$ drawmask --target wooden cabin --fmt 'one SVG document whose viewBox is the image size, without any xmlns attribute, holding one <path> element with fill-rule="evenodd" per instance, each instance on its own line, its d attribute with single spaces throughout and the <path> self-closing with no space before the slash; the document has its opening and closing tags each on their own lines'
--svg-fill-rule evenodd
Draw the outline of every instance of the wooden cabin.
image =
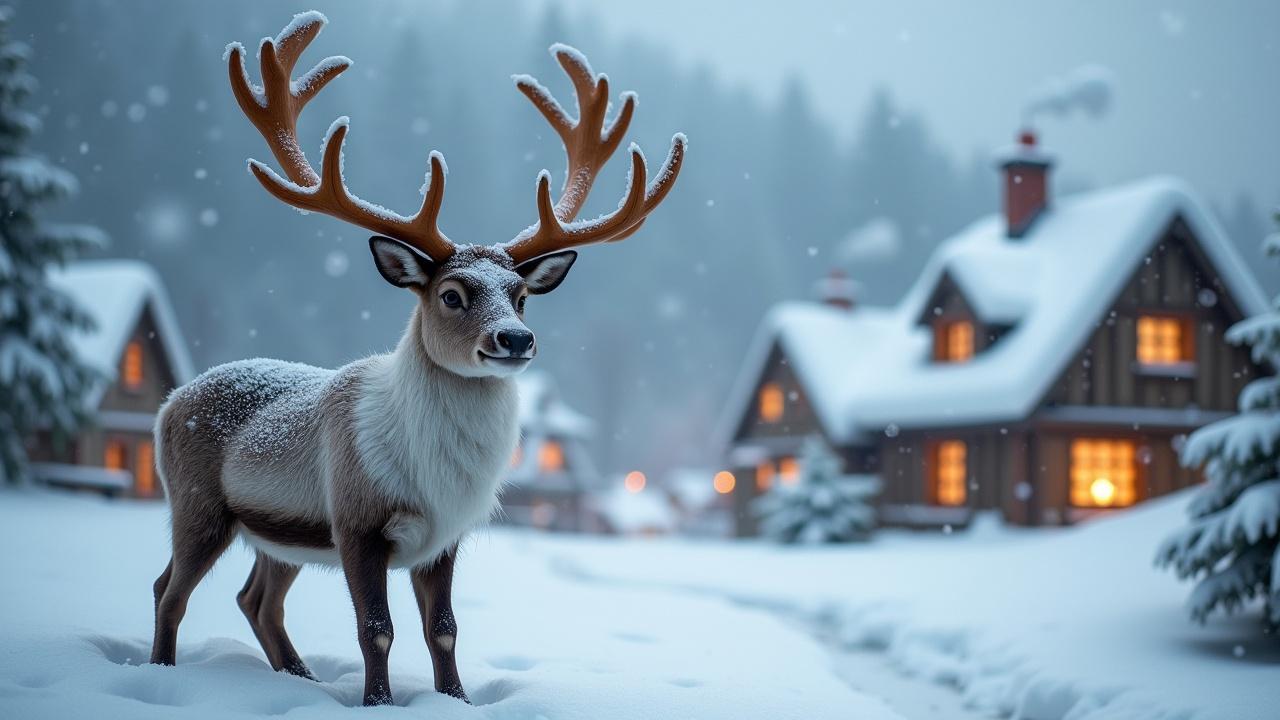
<svg viewBox="0 0 1280 720">
<path fill-rule="evenodd" d="M 1224 342 L 1224 330 L 1243 318 L 1266 310 L 1268 303 L 1255 278 L 1193 191 L 1177 179 L 1159 177 L 1050 202 L 1047 189 L 1051 160 L 1026 133 L 1000 164 L 1005 177 L 1004 210 L 969 227 L 941 244 L 908 294 L 894 307 L 862 307 L 839 295 L 832 302 L 784 303 L 768 314 L 748 355 L 729 404 L 722 432 L 731 489 L 727 494 L 739 536 L 756 533 L 750 502 L 777 482 L 795 481 L 797 452 L 805 436 L 820 434 L 843 458 L 848 472 L 879 474 L 885 484 L 879 507 L 882 523 L 909 526 L 964 526 L 977 510 L 998 510 L 1008 522 L 1030 525 L 1067 523 L 1141 502 L 1199 481 L 1177 462 L 1177 448 L 1190 431 L 1235 412 L 1238 392 L 1261 371 L 1246 350 Z"/>
<path fill-rule="evenodd" d="M 113 260 L 76 263 L 53 275 L 50 280 L 93 316 L 97 326 L 92 332 L 76 332 L 71 335 L 72 347 L 83 362 L 99 370 L 105 379 L 92 388 L 86 399 L 90 425 L 72 437 L 59 437 L 44 431 L 29 440 L 29 453 L 36 479 L 51 485 L 140 498 L 161 498 L 163 493 L 155 473 L 152 433 L 157 411 L 172 389 L 192 378 L 193 366 L 173 311 L 158 275 L 147 265 L 138 261 Z"/>
<path fill-rule="evenodd" d="M 597 531 L 599 527 L 586 496 L 594 490 L 599 478 L 588 451 L 588 444 L 594 429 L 592 421 L 563 402 L 550 375 L 539 371 L 527 371 L 516 377 L 519 399 L 519 421 L 521 429 L 521 441 L 512 459 L 512 464 L 501 495 L 502 509 L 501 520 L 509 523 L 559 531 Z"/>
</svg>

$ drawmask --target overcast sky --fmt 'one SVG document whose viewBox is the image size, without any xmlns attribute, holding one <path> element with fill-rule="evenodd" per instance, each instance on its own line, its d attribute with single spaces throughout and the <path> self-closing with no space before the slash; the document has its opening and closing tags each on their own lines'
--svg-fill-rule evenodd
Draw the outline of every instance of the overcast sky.
<svg viewBox="0 0 1280 720">
<path fill-rule="evenodd" d="M 1161 172 L 1181 175 L 1214 201 L 1223 202 L 1247 188 L 1265 208 L 1280 203 L 1280 3 L 1276 0 L 1201 2 L 1162 0 L 1020 2 L 991 0 L 888 2 L 802 0 L 768 3 L 739 0 L 644 0 L 640 2 L 559 0 L 571 14 L 589 13 L 613 38 L 635 33 L 666 44 L 686 65 L 705 64 L 730 82 L 750 85 L 771 101 L 790 72 L 802 76 L 821 111 L 847 136 L 874 87 L 888 86 L 902 105 L 925 112 L 933 131 L 958 159 L 1007 144 L 1019 123 L 1020 107 L 1042 82 L 1088 62 L 1109 68 L 1114 75 L 1115 101 L 1109 115 L 1099 120 L 1078 116 L 1039 121 L 1044 143 L 1060 155 L 1063 170 L 1105 184 Z"/>
</svg>

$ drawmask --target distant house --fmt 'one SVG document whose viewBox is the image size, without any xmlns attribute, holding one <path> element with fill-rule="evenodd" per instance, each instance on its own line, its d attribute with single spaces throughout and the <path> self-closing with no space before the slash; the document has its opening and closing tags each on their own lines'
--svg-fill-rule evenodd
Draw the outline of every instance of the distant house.
<svg viewBox="0 0 1280 720">
<path fill-rule="evenodd" d="M 795 454 L 805 436 L 817 433 L 842 455 L 848 471 L 880 474 L 885 485 L 879 515 L 888 524 L 925 526 L 965 525 L 978 509 L 999 509 L 1008 521 L 1021 524 L 1061 524 L 1158 496 L 1199 481 L 1176 462 L 1176 447 L 1185 434 L 1234 411 L 1240 389 L 1263 369 L 1222 337 L 1229 325 L 1268 307 L 1254 276 L 1190 188 L 1173 178 L 1156 178 L 1049 202 L 1047 188 L 1051 161 L 1027 132 L 1003 160 L 1004 208 L 942 243 L 905 297 L 894 307 L 861 307 L 839 291 L 826 303 L 785 302 L 768 313 L 742 367 L 722 426 L 737 534 L 750 536 L 757 530 L 748 503 L 774 483 L 796 479 Z"/>
<path fill-rule="evenodd" d="M 58 439 L 44 431 L 30 440 L 29 453 L 37 479 L 53 485 L 96 490 L 115 495 L 150 498 L 163 496 L 155 474 L 152 430 L 157 410 L 170 391 L 191 378 L 194 368 L 161 280 L 149 266 L 138 261 L 114 260 L 76 263 L 53 275 L 51 280 L 94 316 L 98 326 L 94 332 L 76 332 L 70 337 L 76 353 L 86 363 L 96 368 L 107 378 L 89 392 L 86 409 L 91 418 L 91 425 L 71 438 Z"/>
<path fill-rule="evenodd" d="M 560 398 L 551 376 L 543 372 L 529 371 L 517 377 L 519 400 L 519 419 L 522 435 L 501 497 L 504 522 L 563 531 L 593 531 L 599 529 L 585 497 L 595 486 L 599 478 L 587 449 L 587 444 L 593 432 L 593 422 L 565 404 Z"/>
</svg>

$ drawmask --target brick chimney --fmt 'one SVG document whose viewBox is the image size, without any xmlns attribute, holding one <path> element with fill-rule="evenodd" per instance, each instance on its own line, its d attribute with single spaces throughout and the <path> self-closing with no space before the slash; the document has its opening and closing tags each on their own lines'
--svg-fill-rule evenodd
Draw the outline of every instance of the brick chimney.
<svg viewBox="0 0 1280 720">
<path fill-rule="evenodd" d="M 1003 206 L 1008 238 L 1021 238 L 1031 227 L 1039 215 L 1048 206 L 1048 177 L 1053 158 L 1037 146 L 1037 138 L 1033 130 L 1025 129 L 1019 135 L 1017 144 L 1003 154 L 998 164 L 1003 173 Z"/>
<path fill-rule="evenodd" d="M 817 293 L 821 303 L 849 312 L 856 306 L 857 284 L 843 270 L 834 267 L 826 277 L 817 282 Z"/>
</svg>

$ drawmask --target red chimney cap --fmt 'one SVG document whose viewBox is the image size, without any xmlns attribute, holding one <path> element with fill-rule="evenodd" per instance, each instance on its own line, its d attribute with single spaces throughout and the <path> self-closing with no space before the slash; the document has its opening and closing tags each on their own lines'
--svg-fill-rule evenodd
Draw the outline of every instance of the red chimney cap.
<svg viewBox="0 0 1280 720">
<path fill-rule="evenodd" d="M 1025 129 L 1019 132 L 1018 140 L 1020 145 L 1028 147 L 1034 147 L 1037 143 L 1037 138 L 1035 132 L 1029 129 Z"/>
</svg>

